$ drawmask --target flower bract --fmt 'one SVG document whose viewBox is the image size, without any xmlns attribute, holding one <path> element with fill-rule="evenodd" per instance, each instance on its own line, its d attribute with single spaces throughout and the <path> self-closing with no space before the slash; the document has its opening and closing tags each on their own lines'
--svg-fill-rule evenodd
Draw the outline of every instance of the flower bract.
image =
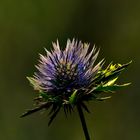
<svg viewBox="0 0 140 140">
<path fill-rule="evenodd" d="M 114 92 L 119 89 L 128 85 L 130 83 L 121 85 L 116 84 L 117 79 L 120 74 L 131 62 L 122 65 L 120 64 L 116 64 L 110 63 L 107 67 L 103 69 L 104 59 L 97 63 L 95 62 L 99 53 L 99 52 L 94 45 L 92 49 L 88 43 L 83 43 L 80 41 L 76 41 L 73 39 L 72 41 L 68 39 L 67 41 L 66 48 L 63 50 L 61 49 L 58 40 L 56 43 L 52 43 L 53 49 L 49 51 L 45 49 L 47 55 L 40 55 L 39 63 L 36 67 L 38 71 L 34 73 L 33 77 L 27 77 L 31 84 L 38 93 L 38 95 L 35 99 L 36 103 L 36 108 L 29 110 L 22 115 L 22 117 L 30 114 L 42 109 L 50 109 L 50 118 L 49 125 L 53 121 L 60 109 L 63 108 L 66 115 L 74 110 L 75 105 L 80 105 L 84 109 L 89 112 L 87 105 L 85 103 L 86 101 L 95 100 L 101 101 L 110 98 L 110 96 L 102 96 L 102 93 L 110 93 Z"/>
</svg>

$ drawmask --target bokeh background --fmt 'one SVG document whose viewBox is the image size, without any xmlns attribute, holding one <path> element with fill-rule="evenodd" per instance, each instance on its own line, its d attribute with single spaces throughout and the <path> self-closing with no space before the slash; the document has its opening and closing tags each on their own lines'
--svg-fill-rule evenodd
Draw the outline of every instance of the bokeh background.
<svg viewBox="0 0 140 140">
<path fill-rule="evenodd" d="M 119 83 L 132 82 L 132 85 L 118 92 L 110 99 L 104 102 L 99 102 L 89 103 L 91 114 L 85 114 L 89 130 L 91 136 L 91 140 L 140 140 L 140 95 L 139 91 L 140 87 L 139 83 L 140 61 L 140 0 L 119 0 L 115 1 L 109 0 L 72 0 L 68 1 L 64 0 L 42 0 L 38 1 L 28 0 L 6 0 L 4 1 L 0 1 L 0 140 L 65 140 L 84 140 L 84 137 L 81 126 L 80 121 L 76 112 L 67 118 L 65 118 L 63 111 L 59 114 L 53 124 L 49 128 L 47 125 L 48 121 L 47 112 L 43 113 L 37 113 L 29 117 L 22 119 L 18 117 L 27 109 L 33 107 L 33 99 L 36 95 L 32 88 L 27 81 L 26 76 L 31 76 L 35 70 L 34 64 L 37 64 L 38 54 L 40 53 L 45 54 L 44 47 L 48 48 L 51 47 L 51 42 L 56 40 L 58 38 L 62 47 L 64 48 L 67 38 L 76 38 L 86 42 L 90 42 L 92 46 L 94 44 L 101 48 L 101 51 L 98 61 L 102 58 L 106 58 L 106 65 L 112 61 L 115 63 L 125 63 L 133 59 L 133 62 L 129 68 L 121 75 Z"/>
</svg>

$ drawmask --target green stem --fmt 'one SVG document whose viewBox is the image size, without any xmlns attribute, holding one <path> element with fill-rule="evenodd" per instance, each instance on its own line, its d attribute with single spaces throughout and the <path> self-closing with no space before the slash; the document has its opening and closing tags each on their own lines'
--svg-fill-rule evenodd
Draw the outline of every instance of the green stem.
<svg viewBox="0 0 140 140">
<path fill-rule="evenodd" d="M 83 129 L 85 136 L 86 140 L 90 140 L 90 138 L 86 124 L 83 112 L 81 107 L 79 103 L 77 106 L 77 108 L 80 118 Z"/>
</svg>

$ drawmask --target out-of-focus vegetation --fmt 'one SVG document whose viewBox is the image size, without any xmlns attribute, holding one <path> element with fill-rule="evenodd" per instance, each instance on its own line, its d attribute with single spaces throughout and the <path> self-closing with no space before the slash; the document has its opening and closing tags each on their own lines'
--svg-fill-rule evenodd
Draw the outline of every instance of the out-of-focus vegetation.
<svg viewBox="0 0 140 140">
<path fill-rule="evenodd" d="M 35 70 L 34 64 L 37 64 L 38 53 L 45 53 L 44 47 L 48 48 L 51 47 L 51 41 L 55 41 L 58 38 L 62 47 L 65 45 L 67 38 L 72 38 L 74 37 L 90 43 L 93 45 L 94 43 L 101 48 L 100 58 L 106 57 L 106 64 L 113 60 L 116 63 L 125 63 L 133 59 L 133 62 L 129 68 L 120 76 L 120 83 L 132 82 L 132 85 L 121 91 L 116 93 L 112 98 L 104 102 L 89 103 L 90 109 L 93 113 L 89 115 L 85 113 L 91 137 L 97 140 L 136 140 L 140 139 L 140 111 L 139 107 L 140 105 L 139 98 L 140 100 L 139 86 L 140 56 L 140 1 L 136 0 L 121 1 L 101 0 L 84 0 L 86 1 L 74 0 L 68 1 L 62 0 L 58 1 L 50 0 L 45 1 L 45 0 L 36 1 L 30 0 L 6 0 L 0 2 L 0 84 L 0 140 L 61 140 L 65 139 L 70 140 L 84 140 L 84 137 L 81 126 L 80 121 L 76 112 L 67 118 L 66 119 L 63 112 L 60 113 L 53 124 L 48 128 L 47 123 L 48 121 L 47 112 L 43 113 L 38 113 L 26 118 L 20 119 L 19 116 L 28 108 L 32 108 L 32 100 L 36 93 L 33 90 L 29 85 L 26 76 L 31 76 Z"/>
</svg>

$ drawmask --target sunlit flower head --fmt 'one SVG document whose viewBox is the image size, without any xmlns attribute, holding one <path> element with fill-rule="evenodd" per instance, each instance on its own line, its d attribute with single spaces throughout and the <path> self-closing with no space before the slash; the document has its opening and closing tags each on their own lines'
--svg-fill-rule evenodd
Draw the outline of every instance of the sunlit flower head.
<svg viewBox="0 0 140 140">
<path fill-rule="evenodd" d="M 99 62 L 96 66 L 94 63 L 98 55 L 99 51 L 96 52 L 96 50 L 95 46 L 91 49 L 90 53 L 89 51 L 89 44 L 87 44 L 73 40 L 72 42 L 68 39 L 67 44 L 65 50 L 61 50 L 58 42 L 57 40 L 57 44 L 53 43 L 53 49 L 50 53 L 49 51 L 45 49 L 46 53 L 46 56 L 40 55 L 40 64 L 37 66 L 38 72 L 36 72 L 34 76 L 34 80 L 36 81 L 35 89 L 37 90 L 41 90 L 48 93 L 52 95 L 59 95 L 63 97 L 61 98 L 68 99 L 71 94 L 72 94 L 74 90 L 77 90 L 88 89 L 89 85 L 92 84 L 92 80 L 93 80 L 95 76 L 101 68 L 103 61 Z"/>
<path fill-rule="evenodd" d="M 62 107 L 66 114 L 72 111 L 77 104 L 81 105 L 87 112 L 88 110 L 87 106 L 85 105 L 85 101 L 94 100 L 102 100 L 106 99 L 110 97 L 101 97 L 101 93 L 111 92 L 115 91 L 121 87 L 128 85 L 129 84 L 119 85 L 115 84 L 116 81 L 119 75 L 130 63 L 124 65 L 118 64 L 113 65 L 112 63 L 105 69 L 102 68 L 104 61 L 104 59 L 97 63 L 95 61 L 99 53 L 99 48 L 97 50 L 95 46 L 91 47 L 88 43 L 83 43 L 80 41 L 76 41 L 73 39 L 72 41 L 68 39 L 65 50 L 62 50 L 59 45 L 59 42 L 53 44 L 52 42 L 53 48 L 50 52 L 45 48 L 46 54 L 44 55 L 40 55 L 39 64 L 36 66 L 37 70 L 33 77 L 28 77 L 28 79 L 33 86 L 35 90 L 39 91 L 39 95 L 36 99 L 38 104 L 37 103 L 37 108 L 26 112 L 23 116 L 25 116 L 43 108 L 49 109 L 48 108 L 52 107 L 51 113 L 52 115 L 50 119 L 50 123 Z"/>
</svg>

